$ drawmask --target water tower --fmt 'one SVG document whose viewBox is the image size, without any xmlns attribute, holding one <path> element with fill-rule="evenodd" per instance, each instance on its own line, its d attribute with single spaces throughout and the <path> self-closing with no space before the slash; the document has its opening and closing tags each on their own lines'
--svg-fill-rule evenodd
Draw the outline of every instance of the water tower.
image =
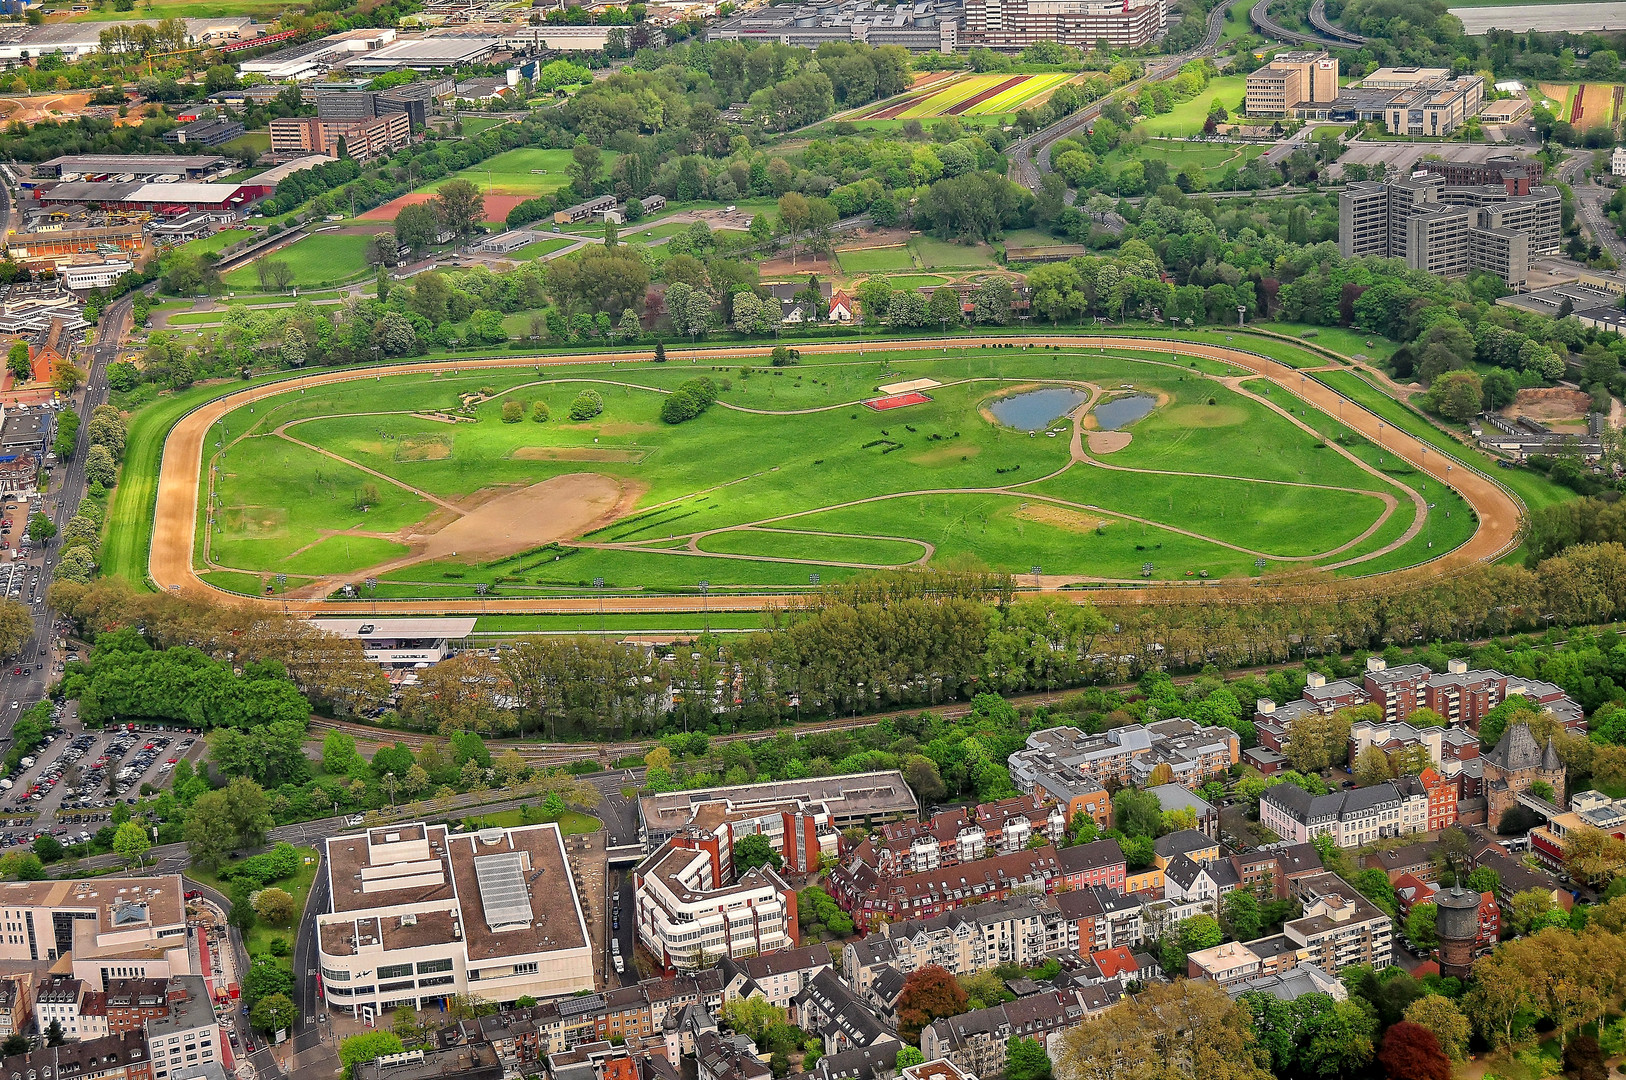
<svg viewBox="0 0 1626 1080">
<path fill-rule="evenodd" d="M 1437 911 L 1435 928 L 1439 940 L 1438 955 L 1441 974 L 1466 979 L 1471 970 L 1479 932 L 1478 911 L 1482 895 L 1456 886 L 1449 888 L 1441 888 L 1433 898 Z"/>
</svg>

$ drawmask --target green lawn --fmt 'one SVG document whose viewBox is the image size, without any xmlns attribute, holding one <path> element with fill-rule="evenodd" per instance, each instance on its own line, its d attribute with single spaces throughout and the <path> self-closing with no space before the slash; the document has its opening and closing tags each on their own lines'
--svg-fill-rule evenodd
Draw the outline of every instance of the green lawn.
<svg viewBox="0 0 1626 1080">
<path fill-rule="evenodd" d="M 198 256 L 218 252 L 231 245 L 255 236 L 255 231 L 246 229 L 224 229 L 208 236 L 179 245 L 173 250 L 187 255 Z"/>
<path fill-rule="evenodd" d="M 295 900 L 293 926 L 274 927 L 257 920 L 246 936 L 245 947 L 251 957 L 261 954 L 269 955 L 271 940 L 278 937 L 286 939 L 291 946 L 294 940 L 294 928 L 297 924 L 320 865 L 318 852 L 315 848 L 299 847 L 297 851 L 303 860 L 294 878 L 276 881 L 273 886 L 290 893 Z M 231 883 L 221 880 L 217 871 L 207 871 L 195 866 L 188 866 L 184 872 L 186 876 L 206 885 L 225 895 L 230 895 Z M 279 965 L 291 970 L 292 956 L 277 957 Z M 225 866 L 236 865 L 228 861 Z"/>
<path fill-rule="evenodd" d="M 246 132 L 241 136 L 222 145 L 221 150 L 227 152 L 250 150 L 263 154 L 270 151 L 271 145 L 271 139 L 269 130 Z"/>
<path fill-rule="evenodd" d="M 1396 343 L 1375 334 L 1367 334 L 1343 327 L 1328 327 L 1278 322 L 1251 323 L 1253 328 L 1299 338 L 1310 344 L 1327 348 L 1351 358 L 1362 356 L 1378 361 L 1386 361 L 1398 347 Z"/>
<path fill-rule="evenodd" d="M 1254 557 L 1308 560 L 1353 541 L 1384 512 L 1379 493 L 1399 490 L 1353 465 L 1268 408 L 1203 376 L 1224 366 L 1175 364 L 1153 349 L 1128 355 L 962 351 L 919 358 L 818 357 L 792 369 L 743 377 L 736 369 L 701 371 L 731 382 L 718 407 L 681 426 L 659 423 L 663 393 L 697 374 L 694 369 L 641 363 L 605 368 L 489 371 L 453 377 L 403 376 L 268 399 L 225 418 L 233 440 L 216 483 L 220 501 L 211 559 L 224 570 L 356 575 L 405 551 L 391 536 L 427 517 L 433 506 L 404 485 L 453 501 L 499 485 L 527 485 L 569 473 L 594 472 L 640 485 L 639 511 L 586 537 L 618 548 L 545 547 L 496 561 L 449 559 L 384 572 L 379 596 L 469 596 L 481 581 L 505 595 L 571 590 L 602 576 L 611 587 L 798 586 L 848 577 L 859 568 L 972 555 L 994 565 L 1111 577 L 1135 577 L 1150 551 L 1166 552 L 1168 578 L 1201 568 L 1216 576 L 1250 573 Z M 1010 386 L 1059 374 L 1112 389 L 1126 383 L 1162 395 L 1166 404 L 1133 427 L 1133 443 L 1110 460 L 1140 473 L 1069 464 L 1067 439 L 1028 436 L 985 420 L 979 410 Z M 848 404 L 872 395 L 877 383 L 924 376 L 941 380 L 929 403 L 887 414 Z M 408 414 L 452 404 L 458 391 L 485 386 L 498 392 L 475 413 L 481 422 L 449 428 Z M 607 405 L 590 423 L 560 422 L 585 378 L 596 383 Z M 500 407 L 508 399 L 548 402 L 554 422 L 502 425 Z M 1413 509 L 1404 498 L 1381 530 L 1341 557 L 1370 553 L 1404 531 Z M 1248 346 L 1320 364 L 1288 343 L 1253 338 Z M 273 433 L 293 421 L 287 434 L 344 459 L 322 457 Z M 370 484 L 378 490 L 365 514 L 357 509 L 356 493 Z M 380 481 L 362 468 L 396 477 L 403 487 Z M 952 494 L 955 489 L 1006 488 L 1010 491 Z M 939 489 L 950 493 L 922 498 L 909 492 Z M 698 553 L 678 552 L 696 534 Z"/>
<path fill-rule="evenodd" d="M 592 633 L 602 629 L 608 633 L 684 631 L 698 632 L 709 625 L 712 629 L 750 631 L 762 628 L 762 614 L 754 612 L 715 612 L 717 613 L 630 614 L 535 616 L 482 616 L 476 620 L 475 634 Z"/>
<path fill-rule="evenodd" d="M 872 274 L 913 269 L 915 265 L 911 252 L 907 246 L 900 246 L 841 251 L 836 252 L 842 270 L 849 274 L 868 273 Z"/>
<path fill-rule="evenodd" d="M 461 119 L 462 135 L 466 138 L 474 136 L 492 128 L 499 126 L 510 121 L 494 117 L 479 117 L 469 116 Z"/>
<path fill-rule="evenodd" d="M 515 261 L 528 261 L 538 259 L 553 252 L 570 246 L 574 241 L 560 237 L 537 241 L 527 245 L 505 256 Z"/>
<path fill-rule="evenodd" d="M 218 326 L 222 323 L 226 312 L 216 311 L 206 311 L 204 312 L 182 312 L 169 315 L 165 324 L 172 327 L 179 326 Z"/>
<path fill-rule="evenodd" d="M 201 19 L 248 16 L 265 23 L 273 22 L 286 11 L 288 5 L 278 0 L 179 0 L 154 0 L 151 5 L 139 4 L 124 12 L 112 6 L 69 15 L 68 22 L 176 18 L 194 18 Z M 53 10 L 68 12 L 71 5 L 64 4 Z"/>
<path fill-rule="evenodd" d="M 1218 98 L 1234 117 L 1241 114 L 1245 88 L 1246 75 L 1215 77 L 1204 90 L 1189 100 L 1175 104 L 1170 113 L 1145 119 L 1137 126 L 1152 136 L 1188 137 L 1200 133 L 1213 100 Z"/>
<path fill-rule="evenodd" d="M 288 246 L 223 275 L 222 280 L 227 286 L 237 289 L 259 289 L 259 278 L 255 263 L 262 261 L 287 263 L 293 271 L 293 286 L 298 287 L 317 287 L 339 283 L 361 276 L 369 270 L 364 256 L 370 237 L 363 235 L 341 234 L 336 232 L 318 232 L 306 236 Z"/>
<path fill-rule="evenodd" d="M 513 195 L 527 198 L 554 192 L 570 183 L 569 167 L 572 161 L 572 150 L 523 148 L 507 151 L 421 188 L 420 191 L 435 191 L 450 179 L 465 179 L 471 181 L 483 192 L 499 195 Z M 611 150 L 603 153 L 603 169 L 607 172 L 618 155 Z"/>
<path fill-rule="evenodd" d="M 1233 0 L 1229 6 L 1229 14 L 1223 28 L 1221 38 L 1222 42 L 1229 42 L 1254 32 L 1248 14 L 1252 6 L 1252 0 Z M 1521 2 L 1521 0 L 1511 0 L 1511 2 Z"/>
<path fill-rule="evenodd" d="M 984 268 L 998 265 L 992 247 L 983 243 L 969 245 L 946 241 L 922 234 L 911 237 L 908 246 L 915 256 L 918 267 L 924 270 Z"/>
<path fill-rule="evenodd" d="M 924 274 L 902 274 L 900 275 L 888 275 L 887 280 L 894 289 L 924 288 L 933 288 L 947 283 L 948 278 L 936 275 Z"/>
<path fill-rule="evenodd" d="M 1151 139 L 1130 154 L 1121 149 L 1109 153 L 1104 162 L 1114 175 L 1131 160 L 1165 161 L 1173 173 L 1185 169 L 1201 171 L 1220 177 L 1230 167 L 1240 168 L 1269 149 L 1264 145 L 1199 142 L 1188 142 L 1176 139 Z"/>
</svg>

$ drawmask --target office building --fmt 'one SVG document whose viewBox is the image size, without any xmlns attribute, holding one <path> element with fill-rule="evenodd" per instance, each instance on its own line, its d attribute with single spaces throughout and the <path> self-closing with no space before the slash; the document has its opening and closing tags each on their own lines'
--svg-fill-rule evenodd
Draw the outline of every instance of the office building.
<svg viewBox="0 0 1626 1080">
<path fill-rule="evenodd" d="M 273 152 L 281 154 L 314 153 L 335 157 L 346 156 L 361 163 L 408 146 L 411 140 L 412 124 L 407 112 L 392 112 L 368 118 L 353 120 L 316 117 L 290 117 L 271 120 L 270 129 Z"/>
<path fill-rule="evenodd" d="M 1389 134 L 1431 137 L 1448 137 L 1484 106 L 1484 80 L 1476 74 L 1453 79 L 1442 80 L 1403 91 L 1390 101 L 1385 110 L 1385 122 Z"/>
<path fill-rule="evenodd" d="M 145 1033 L 150 1055 L 153 1080 L 183 1080 L 199 1067 L 221 1063 L 223 1037 L 203 976 L 187 976 L 171 979 L 168 989 L 168 1009 L 164 1015 L 149 1017 L 145 1022 Z"/>
<path fill-rule="evenodd" d="M 179 145 L 218 146 L 240 137 L 245 133 L 245 126 L 239 121 L 209 118 L 201 119 L 172 129 L 164 134 L 163 140 L 168 143 Z"/>
<path fill-rule="evenodd" d="M 1471 266 L 1485 270 L 1501 278 L 1510 289 L 1523 289 L 1528 283 L 1528 269 L 1530 261 L 1530 234 L 1511 229 L 1476 227 L 1470 230 L 1470 244 L 1469 261 Z"/>
<path fill-rule="evenodd" d="M 1362 79 L 1360 85 L 1365 89 L 1395 91 L 1407 90 L 1439 80 L 1448 78 L 1451 73 L 1449 68 L 1413 67 L 1385 67 L 1373 72 Z"/>
<path fill-rule="evenodd" d="M 0 964 L 15 970 L 54 963 L 71 953 L 73 977 L 100 992 L 111 979 L 141 977 L 163 978 L 190 973 L 185 912 L 179 874 L 150 878 L 105 877 L 85 880 L 64 880 L 0 883 Z"/>
<path fill-rule="evenodd" d="M 1526 195 L 1540 179 L 1542 170 L 1541 162 L 1535 159 L 1502 155 L 1479 161 L 1455 161 L 1427 158 L 1417 163 L 1416 169 L 1444 179 L 1448 187 L 1470 187 L 1497 184 L 1503 185 L 1508 195 Z"/>
<path fill-rule="evenodd" d="M 1339 93 L 1339 61 L 1324 51 L 1310 50 L 1292 50 L 1278 53 L 1269 63 L 1249 74 L 1246 79 L 1244 111 L 1248 117 L 1286 117 L 1303 104 L 1329 105 L 1337 100 Z"/>
<path fill-rule="evenodd" d="M 1019 50 L 1044 41 L 1055 42 L 1088 50 L 1103 40 L 1113 49 L 1137 49 L 1151 42 L 1166 28 L 1167 0 L 966 0 L 963 44 L 1006 50 Z"/>
<path fill-rule="evenodd" d="M 1355 847 L 1379 839 L 1426 831 L 1428 816 L 1427 794 L 1402 793 L 1391 780 L 1379 784 L 1316 796 L 1291 783 L 1278 784 L 1265 792 L 1260 801 L 1260 821 L 1267 829 L 1294 843 L 1305 843 L 1326 834 L 1340 847 Z"/>
<path fill-rule="evenodd" d="M 1408 267 L 1442 277 L 1458 277 L 1466 275 L 1470 267 L 1469 257 L 1471 249 L 1468 240 L 1470 228 L 1470 215 L 1467 210 L 1442 206 L 1417 207 L 1405 220 L 1406 234 L 1405 252 Z"/>
<path fill-rule="evenodd" d="M 318 959 L 329 1008 L 377 1016 L 401 1006 L 424 1009 L 457 994 L 474 994 L 493 1002 L 510 1002 L 522 996 L 542 998 L 571 994 L 594 982 L 591 947 L 581 906 L 558 826 L 546 824 L 454 835 L 443 825 L 408 823 L 328 838 L 323 866 L 329 885 L 329 910 L 317 917 Z"/>
<path fill-rule="evenodd" d="M 814 49 L 827 42 L 863 41 L 873 47 L 888 45 L 900 46 L 914 52 L 953 52 L 960 39 L 962 6 L 954 0 L 923 0 L 909 5 L 889 6 L 870 0 L 850 1 L 833 5 L 767 5 L 725 18 L 708 30 L 708 39 L 771 42 Z"/>
<path fill-rule="evenodd" d="M 1069 780 L 1081 776 L 1103 785 L 1109 780 L 1146 787 L 1158 765 L 1168 764 L 1175 782 L 1191 788 L 1224 772 L 1240 760 L 1240 745 L 1235 733 L 1220 727 L 1205 727 L 1180 717 L 1151 723 L 1111 729 L 1099 735 L 1089 735 L 1070 727 L 1052 728 L 1029 734 L 1025 748 L 1009 756 L 1008 763 L 1014 784 L 1024 792 L 1036 791 L 1041 774 L 1057 775 Z"/>
</svg>

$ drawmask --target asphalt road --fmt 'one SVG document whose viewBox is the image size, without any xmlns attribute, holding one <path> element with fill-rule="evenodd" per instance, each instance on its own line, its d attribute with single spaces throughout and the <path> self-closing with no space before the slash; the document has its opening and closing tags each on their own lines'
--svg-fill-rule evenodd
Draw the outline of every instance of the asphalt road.
<svg viewBox="0 0 1626 1080">
<path fill-rule="evenodd" d="M 1605 206 L 1613 195 L 1613 189 L 1598 186 L 1583 175 L 1585 166 L 1590 161 L 1591 153 L 1569 155 L 1558 171 L 1559 178 L 1571 184 L 1576 200 L 1577 218 L 1585 233 L 1619 263 L 1626 265 L 1626 243 L 1606 215 Z"/>
</svg>

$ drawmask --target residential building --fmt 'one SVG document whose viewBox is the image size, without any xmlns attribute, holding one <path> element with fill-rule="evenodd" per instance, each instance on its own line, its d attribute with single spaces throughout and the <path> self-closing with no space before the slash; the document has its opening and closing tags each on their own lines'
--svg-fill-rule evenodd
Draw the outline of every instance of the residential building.
<svg viewBox="0 0 1626 1080">
<path fill-rule="evenodd" d="M 928 918 L 962 906 L 1004 898 L 1015 893 L 1051 893 L 1062 872 L 1053 847 L 1047 846 L 991 857 L 973 863 L 914 874 L 885 877 L 856 857 L 828 872 L 833 896 L 861 927 L 869 928 L 880 915 L 889 920 Z"/>
<path fill-rule="evenodd" d="M 1337 1001 L 1347 1001 L 1349 995 L 1341 982 L 1314 964 L 1304 963 L 1283 970 L 1233 982 L 1227 986 L 1227 991 L 1233 998 L 1250 991 L 1261 991 L 1285 1001 L 1291 1001 L 1307 994 L 1316 993 L 1325 994 Z"/>
<path fill-rule="evenodd" d="M 926 821 L 900 821 L 881 825 L 875 838 L 865 839 L 853 853 L 873 865 L 882 876 L 900 873 L 917 873 L 974 861 L 990 854 L 1009 854 L 1025 849 L 1036 835 L 1053 844 L 1062 840 L 1067 820 L 1059 806 L 1043 806 L 1035 795 L 1026 795 L 1004 801 L 942 811 Z"/>
<path fill-rule="evenodd" d="M 819 1034 L 823 1040 L 825 1052 L 832 1054 L 897 1041 L 895 1030 L 879 1016 L 874 1007 L 860 997 L 831 969 L 817 974 L 797 998 L 796 1009 L 801 1029 Z"/>
<path fill-rule="evenodd" d="M 13 1035 L 24 1034 L 30 1029 L 32 1018 L 32 979 L 27 975 L 0 976 L 0 1043 Z"/>
<path fill-rule="evenodd" d="M 40 1032 L 46 1032 L 55 1024 L 66 1039 L 77 1041 L 88 1036 L 81 1026 L 81 1000 L 85 993 L 85 986 L 81 981 L 70 976 L 49 976 L 37 986 L 34 1001 Z"/>
<path fill-rule="evenodd" d="M 1011 1037 L 1035 1038 L 1044 1044 L 1052 1034 L 1079 1026 L 1122 996 L 1120 985 L 1050 991 L 1025 997 L 1004 1004 L 934 1021 L 920 1033 L 920 1050 L 928 1060 L 947 1059 L 963 1073 L 981 1076 L 997 1075 L 1003 1072 L 1007 1044 Z"/>
<path fill-rule="evenodd" d="M 1024 749 L 1009 756 L 1008 763 L 1017 789 L 1032 793 L 1037 787 L 1040 774 L 1058 774 L 1065 777 L 1085 776 L 1102 785 L 1108 781 L 1145 787 L 1158 766 L 1168 764 L 1178 784 L 1192 787 L 1221 774 L 1240 761 L 1240 743 L 1235 733 L 1220 727 L 1205 727 L 1179 717 L 1147 724 L 1113 728 L 1099 735 L 1089 735 L 1070 727 L 1052 728 L 1030 734 Z"/>
<path fill-rule="evenodd" d="M 1350 761 L 1355 761 L 1368 747 L 1376 747 L 1394 764 L 1398 758 L 1420 746 L 1439 775 L 1453 778 L 1462 772 L 1465 762 L 1477 760 L 1480 756 L 1477 736 L 1467 727 L 1413 726 L 1407 722 L 1360 721 L 1351 725 L 1348 752 Z"/>
<path fill-rule="evenodd" d="M 1322 50 L 1290 50 L 1277 53 L 1269 63 L 1249 74 L 1246 80 L 1244 111 L 1249 117 L 1284 117 L 1303 103 L 1330 104 L 1337 100 L 1339 89 L 1339 61 Z"/>
<path fill-rule="evenodd" d="M 1088 50 L 1104 40 L 1111 49 L 1138 49 L 1150 43 L 1166 27 L 1168 8 L 1164 0 L 983 0 L 966 0 L 964 12 L 963 44 L 1003 50 L 1019 50 L 1046 40 Z"/>
<path fill-rule="evenodd" d="M 1392 780 L 1367 787 L 1337 791 L 1317 797 L 1290 783 L 1279 784 L 1265 791 L 1260 804 L 1260 821 L 1263 826 L 1292 843 L 1306 843 L 1318 836 L 1327 835 L 1340 847 L 1356 847 L 1377 839 L 1403 835 L 1402 796 Z"/>
<path fill-rule="evenodd" d="M 45 1080 L 154 1080 L 148 1053 L 147 1041 L 142 1034 L 133 1032 L 50 1046 L 41 1046 L 27 1053 L 0 1059 L 0 1074 L 8 1078 L 33 1076 Z"/>
<path fill-rule="evenodd" d="M 706 1031 L 697 1034 L 695 1053 L 697 1080 L 769 1080 L 773 1074 L 772 1069 L 758 1056 L 754 1043 L 744 1035 Z"/>
<path fill-rule="evenodd" d="M 591 220 L 596 213 L 614 209 L 617 205 L 615 195 L 602 195 L 594 197 L 555 213 L 553 222 L 560 225 L 571 224 Z"/>
<path fill-rule="evenodd" d="M 71 953 L 73 976 L 99 992 L 113 978 L 146 977 L 166 978 L 190 973 L 185 910 L 179 874 L 145 878 L 102 877 L 94 879 L 4 883 L 0 889 L 0 965 L 13 970 L 52 964 Z"/>
<path fill-rule="evenodd" d="M 830 948 L 821 943 L 761 955 L 740 957 L 724 957 L 718 962 L 725 980 L 723 994 L 725 1002 L 737 998 L 760 996 L 776 1007 L 790 1010 L 796 997 L 818 973 L 833 967 Z"/>
<path fill-rule="evenodd" d="M 878 933 L 893 943 L 893 951 L 886 961 L 906 976 L 924 966 L 937 965 L 959 976 L 1010 963 L 1034 967 L 1048 956 L 1076 950 L 1076 941 L 1071 937 L 1054 899 L 1031 896 L 1015 896 L 956 909 L 930 918 L 907 920 L 880 925 Z M 844 953 L 844 969 L 855 986 L 868 981 L 855 970 L 861 956 L 855 952 L 849 961 Z"/>
<path fill-rule="evenodd" d="M 1383 870 L 1392 884 L 1408 876 L 1433 885 L 1439 880 L 1439 870 L 1435 857 L 1439 849 L 1438 844 L 1432 841 L 1410 844 L 1402 847 L 1372 852 L 1361 859 L 1362 868 Z"/>
<path fill-rule="evenodd" d="M 109 979 L 105 995 L 109 1033 L 114 1034 L 136 1030 L 145 1030 L 146 1021 L 167 1016 L 170 1010 L 170 982 L 160 979 L 138 979 Z"/>
<path fill-rule="evenodd" d="M 1146 936 L 1143 900 L 1102 886 L 1095 886 L 1058 893 L 1053 899 L 1065 922 L 1069 945 L 1067 951 L 1083 955 L 1123 946 L 1134 948 L 1144 943 Z"/>
<path fill-rule="evenodd" d="M 1234 984 L 1259 977 L 1263 969 L 1262 960 L 1244 942 L 1227 942 L 1214 947 L 1187 954 L 1187 977 L 1206 979 L 1228 989 Z"/>
<path fill-rule="evenodd" d="M 771 866 L 764 865 L 737 876 L 732 868 L 731 843 L 725 843 L 717 830 L 699 823 L 670 838 L 633 871 L 637 930 L 640 942 L 660 961 L 666 972 L 690 971 L 709 966 L 720 957 L 754 955 L 798 946 L 797 894 Z M 721 810 L 714 804 L 707 808 L 720 818 Z"/>
<path fill-rule="evenodd" d="M 1611 174 L 1617 176 L 1626 176 L 1626 147 L 1616 147 L 1613 151 L 1611 157 Z"/>
<path fill-rule="evenodd" d="M 1231 862 L 1225 858 L 1201 862 L 1181 853 L 1165 869 L 1164 899 L 1173 904 L 1197 904 L 1210 913 L 1215 911 L 1221 897 L 1239 887 L 1240 877 Z"/>
<path fill-rule="evenodd" d="M 1116 839 L 1105 839 L 1058 849 L 1057 858 L 1067 889 L 1076 889 L 1094 886 L 1103 886 L 1118 892 L 1125 892 L 1126 860 L 1122 849 Z"/>
<path fill-rule="evenodd" d="M 896 1059 L 904 1044 L 895 1040 L 889 1040 L 872 1045 L 821 1056 L 810 1075 L 819 1080 L 874 1080 L 891 1077 L 895 1069 Z"/>
<path fill-rule="evenodd" d="M 1366 963 L 1379 970 L 1392 964 L 1392 920 L 1337 874 L 1325 871 L 1295 880 L 1293 891 L 1303 904 L 1303 916 L 1284 923 L 1283 936 L 1299 953 L 1299 961 L 1313 963 L 1334 976 L 1347 966 Z"/>
<path fill-rule="evenodd" d="M 166 1015 L 150 1017 L 145 1022 L 145 1036 L 149 1049 L 153 1080 L 185 1080 L 197 1066 L 222 1063 L 223 1057 L 222 1044 L 224 1040 L 205 981 L 201 975 L 172 978 L 168 990 L 168 1010 Z"/>
<path fill-rule="evenodd" d="M 486 829 L 470 834 L 452 834 L 445 826 L 411 822 L 328 838 L 322 868 L 328 876 L 328 910 L 317 916 L 317 957 L 328 1007 L 358 1015 L 364 1005 L 380 1015 L 402 1005 L 422 1009 L 456 994 L 475 993 L 489 1001 L 510 1002 L 522 996 L 545 998 L 572 993 L 594 981 L 591 945 L 559 828 L 552 824 Z"/>
</svg>

